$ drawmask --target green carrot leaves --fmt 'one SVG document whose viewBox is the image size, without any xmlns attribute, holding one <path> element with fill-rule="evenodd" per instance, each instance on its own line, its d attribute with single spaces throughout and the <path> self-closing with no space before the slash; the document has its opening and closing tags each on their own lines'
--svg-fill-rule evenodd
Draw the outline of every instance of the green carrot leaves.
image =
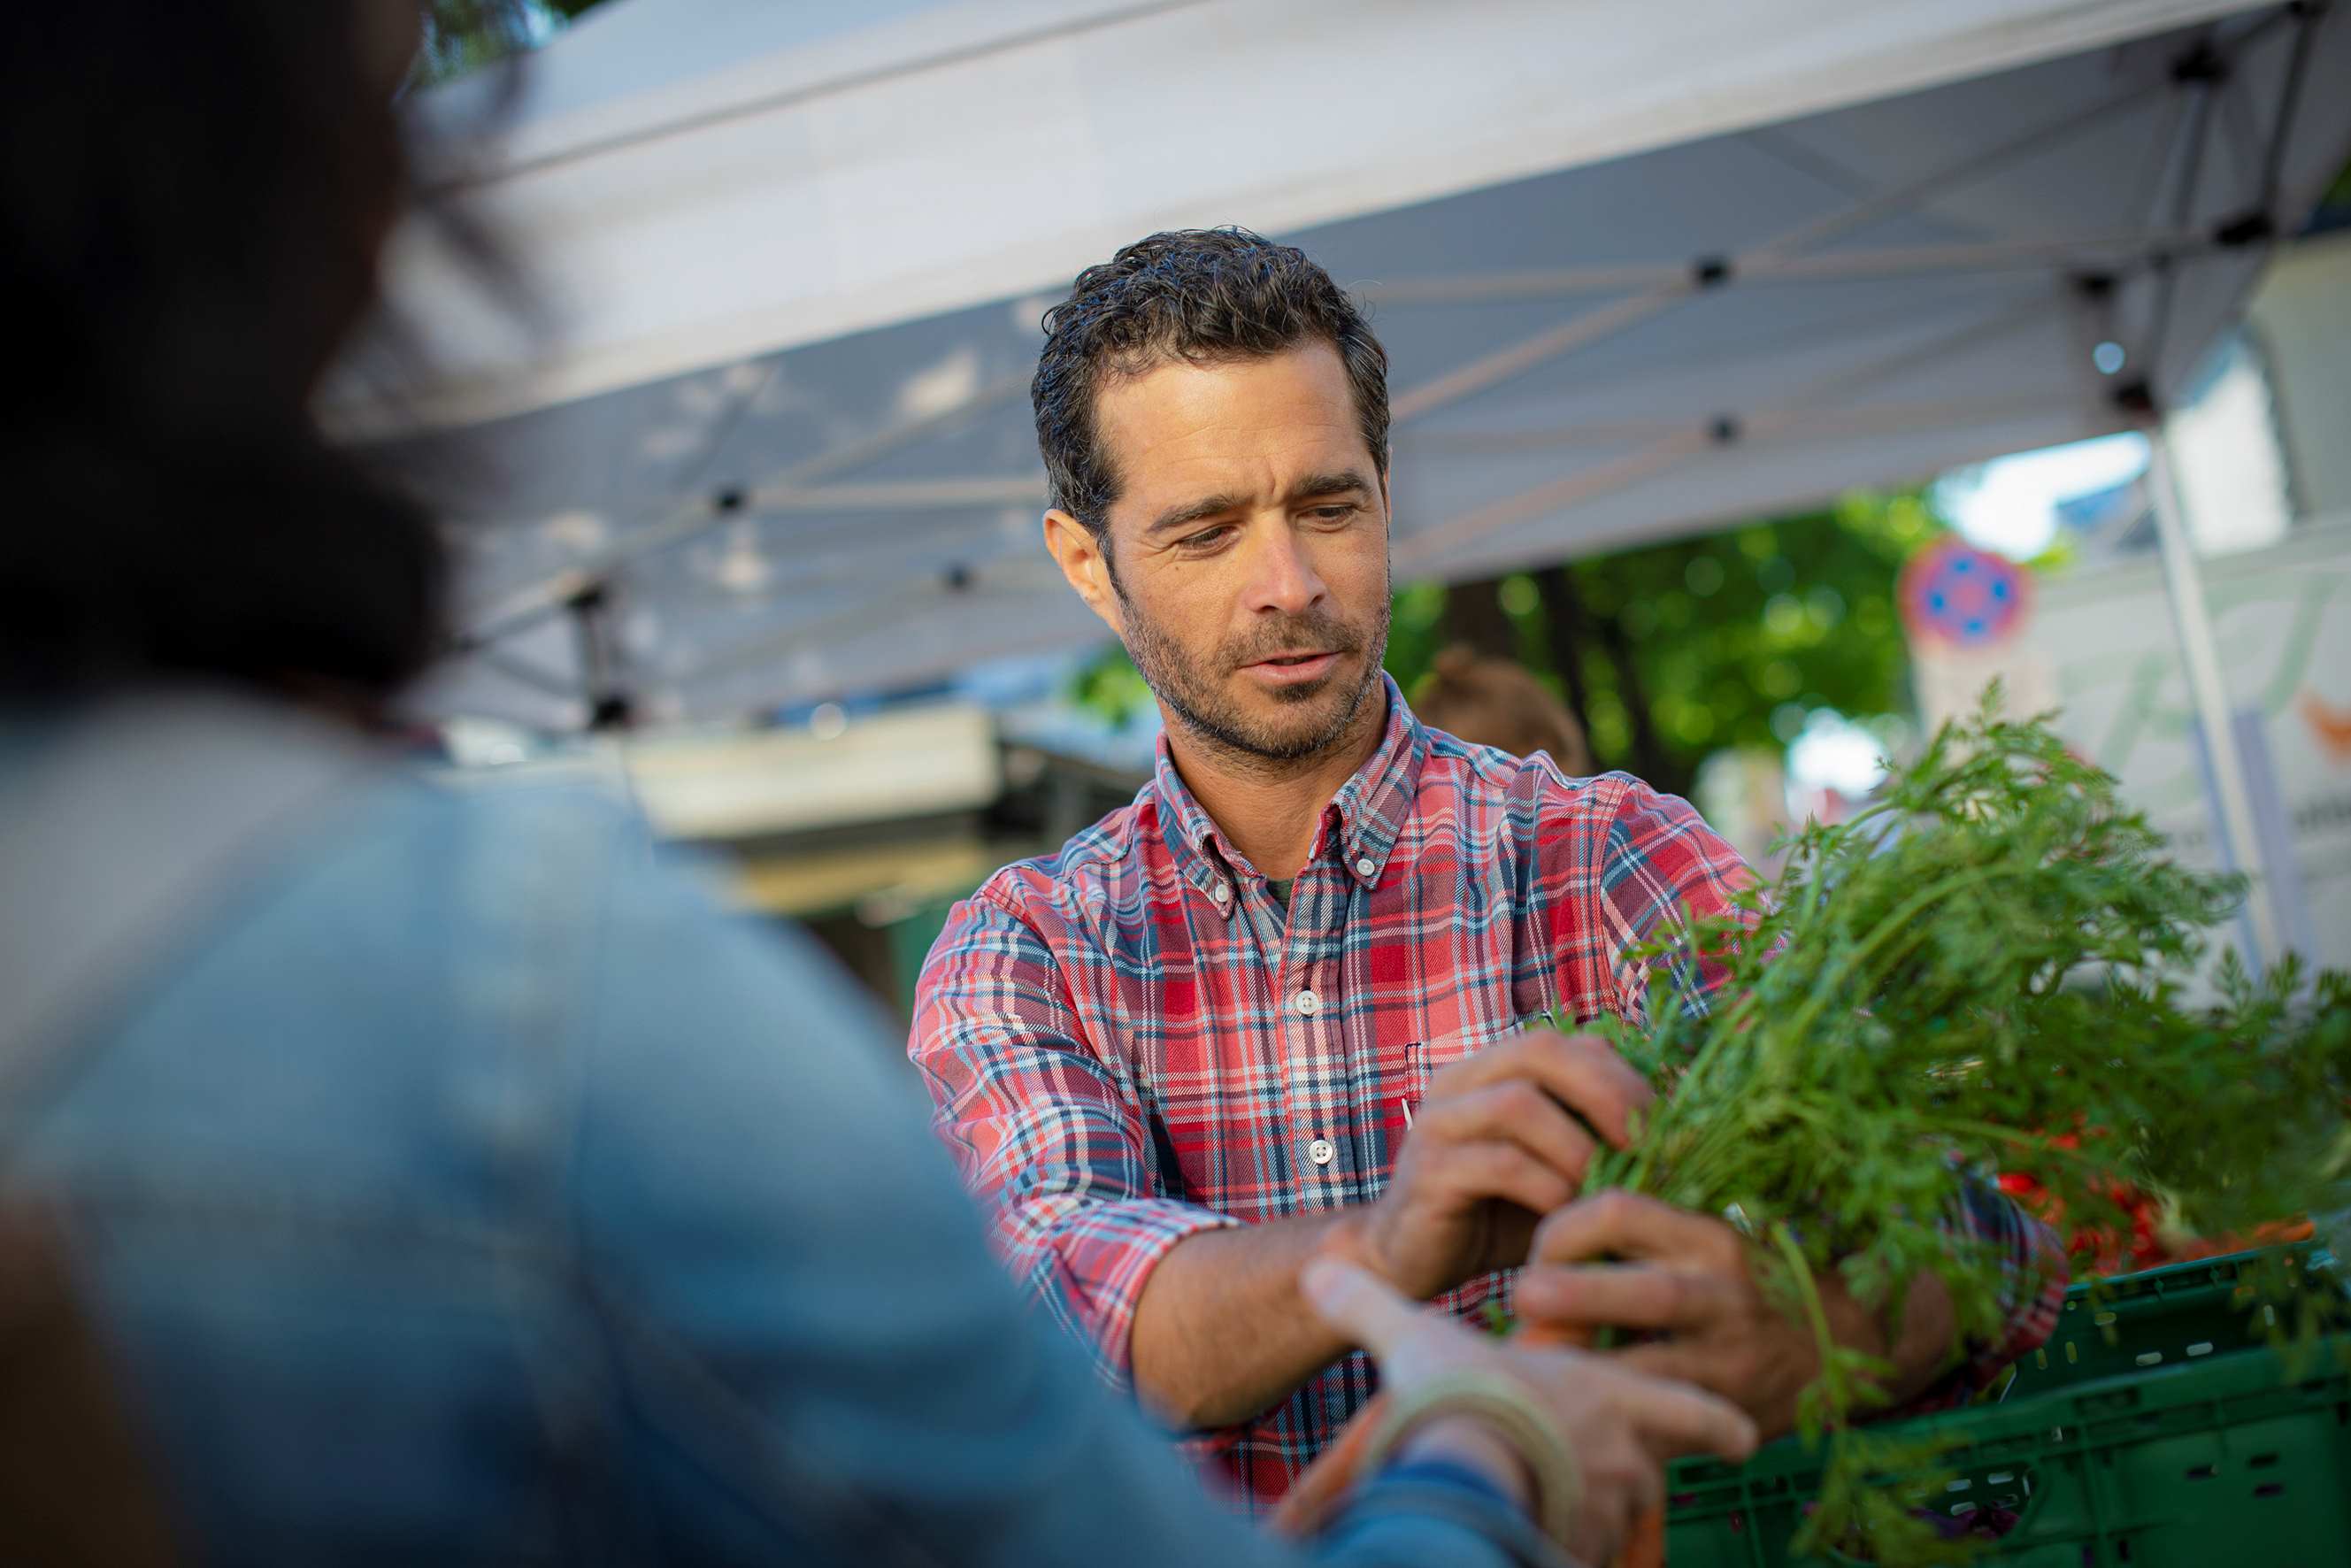
<svg viewBox="0 0 2351 1568">
<path fill-rule="evenodd" d="M 1661 1096 L 1631 1147 L 1595 1160 L 1586 1187 L 1626 1186 L 1707 1214 L 1736 1209 L 1761 1276 L 1797 1321 L 1817 1321 L 1817 1281 L 1832 1270 L 1895 1322 L 1907 1282 L 1931 1272 L 1946 1285 L 1969 1338 L 1995 1338 L 2027 1282 L 1948 1224 L 1968 1181 L 2003 1173 L 2032 1179 L 2079 1239 L 2128 1240 L 2128 1189 L 2158 1195 L 2185 1228 L 2214 1236 L 2283 1218 L 2351 1209 L 2351 977 L 2283 962 L 2258 979 L 2230 957 L 2220 964 L 2217 1000 L 2190 1000 L 2195 967 L 2243 893 L 2241 880 L 2183 869 L 2105 773 L 2070 753 L 2045 724 L 2001 717 L 1995 693 L 1970 723 L 1948 727 L 1854 820 L 1795 833 L 1780 875 L 1725 915 L 1685 920 L 1635 956 L 1651 977 L 1646 1019 L 1590 1023 L 1652 1078 Z M 1876 1404 L 1881 1368 L 1833 1351 L 1804 1405 L 1805 1432 L 1840 1434 L 1804 1545 L 1867 1544 L 1873 1560 L 1894 1566 L 1950 1561 L 1950 1549 L 1865 1479 L 1899 1458 L 1849 1426 Z M 1693 1002 L 1693 975 L 1717 966 L 1728 975 L 1709 1008 Z"/>
</svg>

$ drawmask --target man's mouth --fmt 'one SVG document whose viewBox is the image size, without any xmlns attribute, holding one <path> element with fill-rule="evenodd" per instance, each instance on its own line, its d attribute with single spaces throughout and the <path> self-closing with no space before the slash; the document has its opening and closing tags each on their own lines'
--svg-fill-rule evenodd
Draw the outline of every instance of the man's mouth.
<svg viewBox="0 0 2351 1568">
<path fill-rule="evenodd" d="M 1244 670 L 1261 682 L 1275 685 L 1295 685 L 1318 680 L 1334 666 L 1338 654 L 1334 650 L 1292 651 L 1270 656 L 1243 666 Z"/>
</svg>

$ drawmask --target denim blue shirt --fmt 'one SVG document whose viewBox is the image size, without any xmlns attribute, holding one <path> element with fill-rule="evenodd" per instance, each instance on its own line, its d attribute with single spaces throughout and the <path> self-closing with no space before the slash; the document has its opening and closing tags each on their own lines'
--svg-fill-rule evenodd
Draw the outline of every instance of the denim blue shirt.
<svg viewBox="0 0 2351 1568">
<path fill-rule="evenodd" d="M 998 1563 L 1272 1564 L 1299 1557 L 1207 1499 L 1155 1432 L 1090 1379 L 1075 1349 L 1029 1316 L 987 1249 L 883 1022 L 803 936 L 724 916 L 692 878 L 661 863 L 632 817 L 590 789 L 443 788 L 387 773 L 359 785 L 250 862 L 0 1117 L 8 1194 L 54 1202 L 194 1557 L 204 1562 Z M 1329 1564 L 1530 1563 L 1546 1550 L 1497 1498 L 1437 1473 L 1380 1479 L 1313 1553 Z M 70 897 L 71 890 L 5 888 L 0 902 Z"/>
</svg>

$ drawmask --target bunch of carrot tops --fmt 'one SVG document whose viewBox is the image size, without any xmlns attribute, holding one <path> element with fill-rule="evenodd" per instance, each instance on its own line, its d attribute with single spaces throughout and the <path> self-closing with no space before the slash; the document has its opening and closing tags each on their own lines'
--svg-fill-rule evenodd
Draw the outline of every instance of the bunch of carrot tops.
<svg viewBox="0 0 2351 1568">
<path fill-rule="evenodd" d="M 1722 915 L 1685 921 L 1636 955 L 1649 975 L 1646 1018 L 1593 1024 L 1651 1077 L 1660 1097 L 1628 1148 L 1603 1151 L 1585 1190 L 1623 1187 L 1733 1220 L 1752 1242 L 1754 1270 L 1788 1312 L 1817 1333 L 1822 1368 L 1802 1405 L 1802 1433 L 1832 1445 L 1823 1494 L 1798 1548 L 1859 1550 L 1889 1568 L 1949 1560 L 1965 1552 L 1926 1526 L 1907 1492 L 1874 1484 L 1919 1458 L 1854 1422 L 1879 1406 L 1886 1366 L 1829 1340 L 1817 1286 L 1833 1273 L 1896 1323 L 1910 1282 L 1932 1273 L 1949 1291 L 1965 1336 L 1989 1341 L 2031 1282 L 1952 1223 L 1965 1185 L 2008 1173 L 2036 1184 L 2082 1245 L 2128 1232 L 2135 1194 L 2151 1194 L 2198 1234 L 2245 1233 L 2264 1220 L 2351 1208 L 2351 977 L 2283 962 L 2257 979 L 2232 958 L 2206 967 L 2206 947 L 2242 895 L 2238 880 L 2184 869 L 2104 772 L 2071 754 L 2045 723 L 2001 718 L 1995 694 L 1970 722 L 1948 727 L 1855 818 L 1795 834 L 1780 873 Z"/>
</svg>

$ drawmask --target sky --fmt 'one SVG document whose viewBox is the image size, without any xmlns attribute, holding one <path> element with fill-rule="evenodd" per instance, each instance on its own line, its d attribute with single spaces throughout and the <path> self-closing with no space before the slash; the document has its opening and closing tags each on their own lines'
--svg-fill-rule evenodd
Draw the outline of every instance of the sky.
<svg viewBox="0 0 2351 1568">
<path fill-rule="evenodd" d="M 2200 555 L 2220 555 L 2277 542 L 2292 525 L 2288 477 L 2274 421 L 2271 390 L 2256 356 L 2234 340 L 2217 351 L 2204 383 L 2166 423 L 2189 533 Z M 2113 488 L 2140 476 L 2148 463 L 2147 439 L 2136 433 L 2125 433 L 2003 457 L 1946 476 L 1933 486 L 1936 507 L 1970 542 L 2020 560 L 2045 551 L 2059 534 L 2056 504 Z"/>
<path fill-rule="evenodd" d="M 2059 502 L 2111 488 L 2137 477 L 2147 465 L 2146 438 L 2135 433 L 2125 433 L 2001 458 L 1938 481 L 1933 497 L 1938 507 L 1962 536 L 1980 548 L 2022 560 L 2041 554 L 2054 541 L 2059 526 L 2054 508 Z"/>
</svg>

